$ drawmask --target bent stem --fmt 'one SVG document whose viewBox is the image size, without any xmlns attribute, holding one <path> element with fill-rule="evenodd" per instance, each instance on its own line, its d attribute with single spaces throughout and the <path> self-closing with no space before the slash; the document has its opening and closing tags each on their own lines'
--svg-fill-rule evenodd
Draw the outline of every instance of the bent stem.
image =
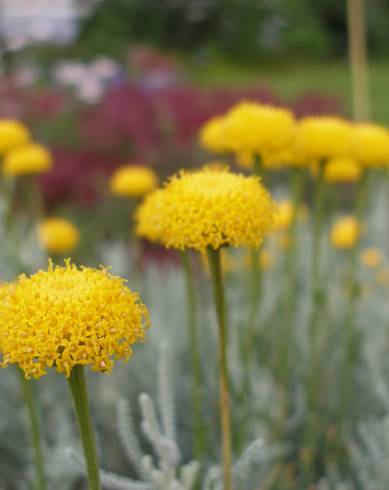
<svg viewBox="0 0 389 490">
<path fill-rule="evenodd" d="M 31 381 L 25 378 L 24 372 L 18 367 L 18 371 L 23 398 L 27 408 L 30 425 L 32 447 L 34 452 L 34 459 L 36 471 L 36 479 L 35 488 L 38 490 L 45 490 L 46 486 L 44 466 L 44 459 L 42 445 L 42 439 L 39 422 L 39 418 L 36 409 Z"/>
<path fill-rule="evenodd" d="M 207 250 L 209 264 L 212 280 L 215 307 L 218 323 L 219 334 L 218 337 L 218 349 L 219 353 L 218 357 L 220 380 L 220 408 L 222 439 L 223 480 L 223 490 L 232 490 L 232 470 L 231 441 L 230 404 L 228 369 L 227 358 L 227 337 L 226 314 L 225 302 L 221 268 L 220 251 L 209 248 Z"/>
<path fill-rule="evenodd" d="M 84 451 L 89 486 L 89 490 L 101 490 L 100 476 L 96 445 L 90 412 L 88 397 L 85 378 L 84 367 L 77 364 L 72 370 L 68 382 L 73 400 Z"/>
<path fill-rule="evenodd" d="M 185 250 L 180 252 L 181 263 L 184 274 L 186 286 L 187 316 L 189 345 L 189 349 L 191 354 L 192 382 L 192 402 L 193 414 L 194 436 L 194 452 L 196 459 L 200 459 L 204 451 L 204 433 L 201 415 L 201 402 L 202 398 L 201 379 L 201 370 L 198 339 L 198 329 L 197 314 L 195 286 L 189 251 Z"/>
</svg>

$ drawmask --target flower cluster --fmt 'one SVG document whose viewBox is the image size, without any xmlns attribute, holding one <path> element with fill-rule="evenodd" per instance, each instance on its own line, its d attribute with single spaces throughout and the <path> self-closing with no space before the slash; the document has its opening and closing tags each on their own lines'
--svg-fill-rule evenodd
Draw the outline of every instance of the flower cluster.
<svg viewBox="0 0 389 490">
<path fill-rule="evenodd" d="M 266 168 L 274 169 L 287 166 L 315 167 L 331 160 L 326 173 L 328 182 L 353 182 L 360 177 L 364 168 L 389 164 L 389 132 L 386 128 L 372 124 L 354 124 L 339 117 L 329 116 L 306 117 L 296 122 L 288 110 L 252 102 L 241 102 L 234 106 L 222 116 L 214 117 L 204 124 L 200 131 L 200 144 L 205 148 L 216 153 L 230 153 L 235 156 L 237 164 L 248 168 L 253 167 L 256 158 Z"/>
<path fill-rule="evenodd" d="M 50 263 L 47 271 L 40 271 L 30 277 L 20 276 L 15 283 L 6 285 L 1 289 L 0 300 L 0 319 L 2 326 L 0 333 L 1 366 L 5 367 L 14 363 L 18 364 L 28 378 L 32 377 L 39 378 L 45 374 L 47 368 L 55 367 L 57 371 L 68 376 L 75 365 L 90 365 L 93 371 L 110 372 L 115 359 L 128 359 L 131 355 L 131 345 L 145 339 L 145 330 L 149 324 L 147 308 L 140 301 L 139 296 L 126 287 L 123 279 L 110 275 L 106 269 L 97 270 L 85 267 L 79 268 L 67 260 L 64 267 L 55 266 Z"/>
<path fill-rule="evenodd" d="M 182 172 L 172 178 L 164 188 L 150 195 L 140 207 L 137 213 L 137 233 L 149 239 L 163 243 L 165 246 L 180 249 L 192 248 L 203 252 L 208 246 L 217 249 L 224 246 L 238 246 L 243 245 L 257 247 L 262 243 L 264 235 L 274 227 L 275 223 L 276 208 L 269 194 L 256 177 L 247 177 L 233 173 L 226 169 L 221 170 L 205 168 L 195 172 Z"/>
</svg>

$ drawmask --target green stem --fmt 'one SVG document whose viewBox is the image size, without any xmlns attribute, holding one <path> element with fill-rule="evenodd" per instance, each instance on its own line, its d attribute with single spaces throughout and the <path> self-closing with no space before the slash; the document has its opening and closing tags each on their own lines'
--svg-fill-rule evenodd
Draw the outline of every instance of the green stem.
<svg viewBox="0 0 389 490">
<path fill-rule="evenodd" d="M 249 385 L 249 374 L 252 355 L 252 347 L 254 342 L 255 328 L 259 308 L 261 293 L 261 283 L 262 283 L 260 262 L 259 255 L 261 250 L 255 249 L 250 250 L 250 262 L 249 273 L 250 297 L 247 326 L 247 332 L 245 338 L 245 357 L 246 375 L 245 388 L 246 395 L 248 395 Z M 253 174 L 261 178 L 263 168 L 260 157 L 258 155 L 254 157 Z"/>
<path fill-rule="evenodd" d="M 85 378 L 84 367 L 77 364 L 72 370 L 68 381 L 70 390 L 72 395 L 80 433 L 82 441 L 86 463 L 89 487 L 89 490 L 101 490 L 100 476 L 96 445 L 93 427 L 91 418 L 87 391 Z"/>
<path fill-rule="evenodd" d="M 318 347 L 319 324 L 325 303 L 325 291 L 322 287 L 320 273 L 322 235 L 326 198 L 327 187 L 324 178 L 324 168 L 325 162 L 320 162 L 315 195 L 314 210 L 314 216 L 311 259 L 311 286 L 312 294 L 311 309 L 308 326 L 308 333 L 310 364 L 309 371 L 307 377 L 307 395 L 308 415 L 305 433 L 305 443 L 309 449 L 313 450 L 313 446 L 318 434 L 317 427 L 319 420 L 317 414 L 317 410 L 318 396 L 320 392 L 320 386 L 318 382 L 320 378 L 320 365 Z"/>
<path fill-rule="evenodd" d="M 18 367 L 18 371 L 23 398 L 27 408 L 30 425 L 32 447 L 33 447 L 36 472 L 36 479 L 35 488 L 38 490 L 45 490 L 46 486 L 44 466 L 44 459 L 42 445 L 42 438 L 40 429 L 39 418 L 36 410 L 32 385 L 31 381 L 25 378 L 24 372 Z"/>
<path fill-rule="evenodd" d="M 230 405 L 229 383 L 227 357 L 227 336 L 226 313 L 224 293 L 221 268 L 220 251 L 208 248 L 208 260 L 211 273 L 216 314 L 217 316 L 219 333 L 218 338 L 218 354 L 220 381 L 220 411 L 222 435 L 222 451 L 223 473 L 223 490 L 232 490 L 232 471 L 231 438 Z"/>
<path fill-rule="evenodd" d="M 284 331 L 282 335 L 282 346 L 280 350 L 281 356 L 281 377 L 287 385 L 287 380 L 290 374 L 288 361 L 290 348 L 291 344 L 294 313 L 297 295 L 296 296 L 297 278 L 297 229 L 298 215 L 304 192 L 305 177 L 304 172 L 300 169 L 296 168 L 292 170 L 292 200 L 293 212 L 289 232 L 290 243 L 286 253 L 287 281 L 285 294 L 284 313 Z"/>
<path fill-rule="evenodd" d="M 193 416 L 194 438 L 194 452 L 196 459 L 200 459 L 204 452 L 204 433 L 201 412 L 202 389 L 201 386 L 201 364 L 199 351 L 198 332 L 198 326 L 197 313 L 195 284 L 191 262 L 190 252 L 186 251 L 181 251 L 180 255 L 186 286 L 187 315 L 189 344 L 191 356 L 192 380 L 192 398 Z"/>
</svg>

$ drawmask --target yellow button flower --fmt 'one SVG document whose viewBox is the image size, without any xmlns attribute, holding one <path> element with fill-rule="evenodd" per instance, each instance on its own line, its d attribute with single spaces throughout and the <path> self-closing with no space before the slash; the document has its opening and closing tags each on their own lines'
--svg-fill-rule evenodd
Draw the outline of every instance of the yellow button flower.
<svg viewBox="0 0 389 490">
<path fill-rule="evenodd" d="M 247 177 L 233 173 L 226 169 L 219 170 L 205 169 L 191 173 L 183 171 L 171 179 L 164 189 L 151 196 L 137 213 L 137 234 L 162 242 L 165 246 L 180 249 L 192 248 L 203 252 L 208 246 L 217 249 L 223 246 L 238 246 L 243 245 L 258 247 L 262 242 L 265 234 L 274 227 L 276 210 L 269 194 L 256 177 Z"/>
<path fill-rule="evenodd" d="M 78 230 L 74 224 L 67 220 L 59 218 L 50 218 L 41 222 L 38 227 L 38 232 L 39 240 L 43 248 L 52 253 L 62 253 L 69 252 L 77 246 L 80 240 L 80 235 Z"/>
<path fill-rule="evenodd" d="M 368 248 L 364 250 L 363 250 L 361 254 L 361 260 L 363 264 L 364 265 L 369 268 L 375 268 L 379 266 L 382 260 L 382 258 L 381 254 L 379 250 L 375 248 Z"/>
<path fill-rule="evenodd" d="M 148 313 L 138 296 L 125 286 L 125 281 L 108 273 L 106 269 L 97 270 L 85 267 L 79 268 L 67 261 L 65 267 L 54 266 L 50 263 L 47 271 L 40 271 L 30 277 L 22 275 L 0 295 L 0 336 L 1 366 L 6 367 L 10 364 L 18 364 L 28 378 L 33 377 L 38 378 L 46 374 L 46 369 L 52 367 L 69 377 L 72 369 L 75 365 L 89 366 L 95 371 L 110 372 L 114 363 L 114 359 L 128 360 L 132 353 L 131 348 L 132 344 L 145 339 L 145 330 L 148 325 Z"/>
<path fill-rule="evenodd" d="M 285 148 L 292 144 L 295 133 L 295 122 L 292 113 L 288 110 L 252 102 L 241 102 L 232 108 L 225 116 L 223 127 L 223 136 L 230 151 L 238 155 L 244 154 L 253 156 L 257 155 L 264 158 L 275 153 L 279 153 Z"/>
<path fill-rule="evenodd" d="M 351 183 L 357 181 L 361 176 L 362 172 L 362 168 L 360 164 L 354 159 L 349 157 L 341 157 L 337 158 L 334 158 L 328 161 L 325 166 L 324 171 L 324 178 L 326 182 L 331 183 Z"/>
<path fill-rule="evenodd" d="M 136 198 L 144 196 L 155 189 L 158 185 L 158 179 L 154 171 L 149 167 L 138 165 L 127 165 L 119 168 L 112 176 L 110 182 L 110 189 L 111 193 L 117 196 Z"/>
<path fill-rule="evenodd" d="M 355 158 L 367 167 L 389 164 L 389 133 L 387 129 L 381 126 L 368 123 L 363 124 L 357 124 L 355 127 L 355 133 L 354 152 Z"/>
<path fill-rule="evenodd" d="M 0 154 L 4 154 L 9 151 L 20 146 L 24 145 L 28 143 L 30 139 L 30 134 L 26 127 L 19 122 L 15 120 L 9 119 L 0 119 Z"/>
<path fill-rule="evenodd" d="M 278 211 L 276 219 L 276 229 L 280 230 L 284 230 L 289 228 L 292 222 L 294 210 L 293 204 L 288 200 L 283 200 L 278 202 L 277 203 L 277 209 Z"/>
<path fill-rule="evenodd" d="M 336 117 L 326 116 L 319 116 L 315 117 L 308 117 L 301 120 L 297 126 L 297 132 L 295 149 L 296 157 L 300 162 L 305 162 L 314 163 L 331 158 L 349 156 L 352 148 L 353 129 L 351 125 L 346 121 Z"/>
<path fill-rule="evenodd" d="M 358 241 L 360 236 L 360 226 L 358 222 L 355 217 L 351 216 L 344 216 L 337 221 L 333 226 L 331 232 L 331 241 L 332 245 L 336 248 L 347 249 L 354 247 Z"/>
<path fill-rule="evenodd" d="M 10 151 L 4 158 L 3 165 L 3 173 L 10 176 L 17 176 L 44 173 L 52 167 L 52 157 L 49 151 L 41 145 L 34 143 L 30 143 Z"/>
<path fill-rule="evenodd" d="M 223 133 L 224 116 L 216 116 L 207 121 L 200 129 L 199 136 L 200 145 L 204 148 L 212 152 L 219 153 L 227 152 L 228 148 L 226 140 Z"/>
</svg>

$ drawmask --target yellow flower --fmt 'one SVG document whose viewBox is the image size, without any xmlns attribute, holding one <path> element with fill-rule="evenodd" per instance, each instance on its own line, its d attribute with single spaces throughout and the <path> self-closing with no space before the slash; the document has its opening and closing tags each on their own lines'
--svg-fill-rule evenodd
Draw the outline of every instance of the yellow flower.
<svg viewBox="0 0 389 490">
<path fill-rule="evenodd" d="M 363 250 L 361 254 L 361 260 L 363 264 L 364 265 L 369 268 L 375 268 L 379 266 L 382 260 L 381 254 L 380 251 L 375 248 L 368 248 L 364 250 Z"/>
<path fill-rule="evenodd" d="M 41 222 L 38 227 L 38 232 L 39 240 L 43 248 L 45 248 L 48 252 L 57 253 L 62 253 L 71 251 L 77 246 L 80 240 L 80 235 L 78 230 L 75 225 L 67 220 L 59 218 L 49 218 Z"/>
<path fill-rule="evenodd" d="M 17 147 L 24 145 L 29 142 L 30 138 L 30 134 L 26 127 L 19 122 L 15 120 L 9 119 L 0 119 L 0 154 L 4 154 L 9 151 Z"/>
<path fill-rule="evenodd" d="M 191 173 L 183 171 L 171 179 L 164 189 L 151 196 L 137 214 L 137 234 L 162 242 L 165 246 L 180 249 L 192 248 L 203 252 L 208 246 L 217 249 L 223 246 L 238 246 L 243 245 L 258 247 L 262 243 L 264 235 L 274 227 L 276 210 L 269 194 L 256 177 L 247 177 L 233 173 L 226 169 L 220 170 L 204 169 Z"/>
<path fill-rule="evenodd" d="M 297 126 L 297 132 L 295 149 L 296 157 L 300 162 L 315 163 L 331 158 L 349 156 L 351 151 L 353 132 L 351 124 L 337 117 L 325 116 L 319 116 L 315 117 L 308 117 L 301 120 Z"/>
<path fill-rule="evenodd" d="M 252 102 L 245 101 L 240 103 L 235 106 L 225 115 L 222 129 L 224 141 L 230 151 L 238 155 L 246 155 L 245 159 L 257 155 L 264 159 L 268 158 L 275 153 L 280 154 L 285 149 L 292 144 L 295 133 L 295 122 L 292 113 L 288 110 Z"/>
<path fill-rule="evenodd" d="M 158 179 L 154 171 L 149 167 L 138 165 L 127 165 L 119 168 L 112 176 L 110 182 L 110 187 L 111 193 L 115 195 L 135 198 L 144 196 L 155 189 L 158 184 Z"/>
<path fill-rule="evenodd" d="M 354 157 L 364 165 L 368 167 L 389 164 L 389 133 L 386 128 L 376 125 L 368 123 L 358 124 L 355 127 Z"/>
<path fill-rule="evenodd" d="M 163 211 L 163 202 L 165 195 L 163 189 L 159 189 L 146 196 L 144 200 L 137 208 L 135 212 L 135 220 L 137 224 L 136 233 L 137 231 L 138 236 L 145 238 L 150 241 L 162 243 L 162 224 L 160 220 L 160 216 Z"/>
<path fill-rule="evenodd" d="M 355 217 L 351 216 L 344 216 L 337 221 L 333 226 L 331 232 L 331 241 L 332 245 L 336 248 L 347 249 L 352 248 L 356 244 L 359 239 L 360 235 L 360 226 L 358 222 Z"/>
<path fill-rule="evenodd" d="M 20 276 L 1 296 L 0 320 L 1 326 L 0 332 L 1 366 L 6 367 L 10 364 L 18 364 L 28 378 L 38 378 L 46 374 L 46 369 L 52 367 L 69 377 L 73 367 L 77 365 L 88 365 L 95 371 L 110 372 L 114 363 L 114 359 L 128 360 L 131 355 L 131 345 L 145 339 L 145 330 L 149 323 L 147 309 L 141 302 L 138 295 L 126 287 L 123 279 L 111 275 L 104 269 L 98 270 L 85 267 L 79 268 L 67 260 L 65 267 L 54 266 L 50 263 L 47 271 L 40 271 L 30 277 Z"/>
<path fill-rule="evenodd" d="M 352 158 L 346 157 L 340 157 L 338 158 L 333 158 L 327 162 L 324 168 L 324 178 L 326 182 L 333 183 L 351 183 L 357 181 L 361 177 L 362 171 L 362 167 L 357 161 Z"/>
<path fill-rule="evenodd" d="M 225 138 L 223 134 L 223 130 L 224 116 L 216 116 L 207 121 L 200 129 L 199 136 L 200 145 L 204 148 L 213 152 L 218 153 L 222 153 L 229 150 L 228 149 Z"/>
<path fill-rule="evenodd" d="M 294 205 L 288 200 L 283 200 L 276 203 L 278 212 L 276 219 L 276 230 L 284 230 L 289 228 L 292 222 L 294 211 Z"/>
<path fill-rule="evenodd" d="M 3 171 L 7 176 L 16 176 L 43 173 L 50 169 L 53 163 L 51 153 L 41 145 L 34 143 L 30 143 L 12 150 L 4 157 L 3 166 Z"/>
</svg>

